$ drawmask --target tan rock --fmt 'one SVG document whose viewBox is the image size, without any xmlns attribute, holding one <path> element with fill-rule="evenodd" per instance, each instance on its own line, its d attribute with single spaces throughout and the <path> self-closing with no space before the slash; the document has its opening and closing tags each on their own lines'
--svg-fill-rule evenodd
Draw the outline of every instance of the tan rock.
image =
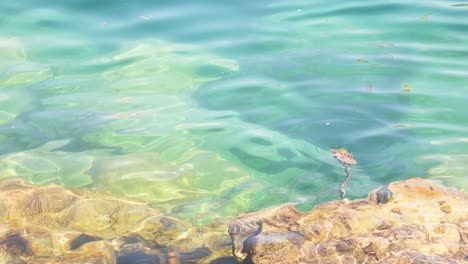
<svg viewBox="0 0 468 264">
<path fill-rule="evenodd" d="M 400 212 L 401 214 L 401 209 L 399 207 L 395 207 L 391 209 L 391 212 L 399 214 Z"/>
<path fill-rule="evenodd" d="M 452 212 L 451 206 L 447 204 L 445 204 L 439 208 L 441 209 L 439 210 L 443 211 L 443 212 L 448 214 Z"/>
<path fill-rule="evenodd" d="M 468 195 L 462 192 L 449 189 L 438 185 L 428 180 L 417 178 L 390 184 L 371 192 L 368 199 L 362 199 L 346 202 L 336 201 L 317 206 L 311 211 L 304 214 L 298 213 L 294 206 L 283 206 L 238 217 L 232 222 L 230 229 L 235 256 L 247 263 L 279 263 L 279 256 L 292 263 L 462 263 L 466 257 L 468 221 Z M 286 228 L 293 222 L 295 228 Z M 294 214 L 293 218 L 281 218 Z M 293 237 L 295 241 L 286 238 Z M 274 221 L 274 225 L 267 224 Z M 262 226 L 269 226 L 265 230 Z"/>
</svg>

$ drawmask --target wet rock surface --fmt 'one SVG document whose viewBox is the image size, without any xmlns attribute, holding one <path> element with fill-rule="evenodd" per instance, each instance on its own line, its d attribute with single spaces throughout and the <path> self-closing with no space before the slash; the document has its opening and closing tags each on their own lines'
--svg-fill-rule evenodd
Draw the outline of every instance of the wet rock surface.
<svg viewBox="0 0 468 264">
<path fill-rule="evenodd" d="M 404 181 L 396 182 L 372 191 L 367 199 L 336 201 L 319 205 L 309 212 L 301 213 L 290 204 L 243 215 L 233 220 L 230 225 L 229 231 L 233 244 L 233 254 L 244 263 L 415 263 L 468 263 L 468 194 L 440 186 L 431 181 L 417 178 Z"/>
<path fill-rule="evenodd" d="M 19 179 L 0 180 L 0 263 L 200 263 L 213 263 L 230 255 L 230 240 L 226 230 L 228 222 L 219 221 L 204 227 L 197 227 L 167 216 L 145 204 L 126 200 L 83 188 L 79 189 L 72 189 L 56 186 L 46 186 L 40 187 L 28 185 Z"/>
</svg>

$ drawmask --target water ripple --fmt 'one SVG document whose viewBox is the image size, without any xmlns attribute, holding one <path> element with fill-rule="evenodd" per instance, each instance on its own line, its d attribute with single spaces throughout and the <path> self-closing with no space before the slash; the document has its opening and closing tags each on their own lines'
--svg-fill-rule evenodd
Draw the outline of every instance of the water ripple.
<svg viewBox="0 0 468 264">
<path fill-rule="evenodd" d="M 206 223 L 216 217 L 224 217 L 285 202 L 297 202 L 305 208 L 319 202 L 337 198 L 336 187 L 343 177 L 342 168 L 333 159 L 327 149 L 344 147 L 351 151 L 358 161 L 347 191 L 350 197 L 362 197 L 373 187 L 392 181 L 415 176 L 432 177 L 454 186 L 462 179 L 463 159 L 466 155 L 468 61 L 466 7 L 440 0 L 411 3 L 402 0 L 382 1 L 249 1 L 243 0 L 227 2 L 203 0 L 197 1 L 92 1 L 82 0 L 64 1 L 26 0 L 22 1 L 3 1 L 0 5 L 0 22 L 3 26 L 0 36 L 0 170 L 5 177 L 22 176 L 36 183 L 53 182 L 72 186 L 99 185 L 121 194 L 146 201 L 168 213 Z"/>
</svg>

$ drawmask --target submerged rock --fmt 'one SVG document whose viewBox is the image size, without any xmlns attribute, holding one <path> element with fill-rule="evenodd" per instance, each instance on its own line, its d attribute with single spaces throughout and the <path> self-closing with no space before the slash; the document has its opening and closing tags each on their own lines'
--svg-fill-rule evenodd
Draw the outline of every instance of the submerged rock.
<svg viewBox="0 0 468 264">
<path fill-rule="evenodd" d="M 309 212 L 304 214 L 295 209 L 293 205 L 289 204 L 240 216 L 230 223 L 229 231 L 233 244 L 233 254 L 244 263 L 464 263 L 468 256 L 468 194 L 440 186 L 428 180 L 415 178 L 404 181 L 396 182 L 372 191 L 367 199 L 336 201 L 319 205 Z"/>
<path fill-rule="evenodd" d="M 229 237 L 226 231 L 227 223 L 217 222 L 205 227 L 198 227 L 167 216 L 146 204 L 127 200 L 114 196 L 87 189 L 72 189 L 56 186 L 46 186 L 40 187 L 28 185 L 18 179 L 0 180 L 0 263 L 136 263 L 166 263 L 209 262 L 230 255 Z"/>
<path fill-rule="evenodd" d="M 307 213 L 299 212 L 292 203 L 244 215 L 232 220 L 227 233 L 228 220 L 218 220 L 209 225 L 196 226 L 168 216 L 145 204 L 123 199 L 94 189 L 28 185 L 19 179 L 0 180 L 0 263 L 214 263 L 236 263 L 232 255 L 245 263 L 463 263 L 467 257 L 468 247 L 468 194 L 439 186 L 428 180 L 416 179 L 393 183 L 370 193 L 367 199 L 336 201 L 319 205 Z"/>
</svg>

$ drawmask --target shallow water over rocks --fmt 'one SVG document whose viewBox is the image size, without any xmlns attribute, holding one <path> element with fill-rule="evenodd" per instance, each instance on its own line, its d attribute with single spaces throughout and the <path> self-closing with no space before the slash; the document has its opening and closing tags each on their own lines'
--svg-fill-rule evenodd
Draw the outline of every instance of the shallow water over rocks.
<svg viewBox="0 0 468 264">
<path fill-rule="evenodd" d="M 8 179 L 0 182 L 0 263 L 192 263 L 196 262 L 209 263 L 223 257 L 230 257 L 230 240 L 226 231 L 227 221 L 220 220 L 204 227 L 196 227 L 180 220 L 166 216 L 159 211 L 145 204 L 124 199 L 95 190 L 80 188 L 66 188 L 52 185 L 40 187 L 25 184 L 21 179 Z"/>
<path fill-rule="evenodd" d="M 468 195 L 461 191 L 456 191 L 419 178 L 392 183 L 372 191 L 366 199 L 336 201 L 322 204 L 305 213 L 298 210 L 291 204 L 246 214 L 233 219 L 221 219 L 204 226 L 197 226 L 182 220 L 169 217 L 147 204 L 123 199 L 100 189 L 82 188 L 66 188 L 54 185 L 44 186 L 35 186 L 27 184 L 20 178 L 0 180 L 0 263 L 224 263 L 342 263 L 463 263 L 467 256 L 468 248 Z"/>
</svg>

